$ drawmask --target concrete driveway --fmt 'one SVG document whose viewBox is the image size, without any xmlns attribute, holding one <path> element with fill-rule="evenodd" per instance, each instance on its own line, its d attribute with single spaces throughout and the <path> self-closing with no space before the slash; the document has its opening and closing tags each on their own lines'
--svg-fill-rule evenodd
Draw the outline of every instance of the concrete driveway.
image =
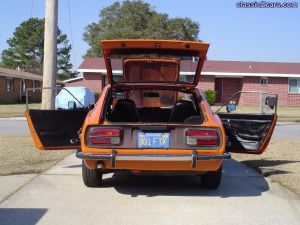
<svg viewBox="0 0 300 225">
<path fill-rule="evenodd" d="M 300 200 L 296 196 L 277 184 L 271 183 L 251 169 L 233 160 L 229 160 L 224 163 L 224 176 L 220 188 L 216 190 L 204 190 L 199 187 L 200 183 L 198 177 L 179 177 L 137 176 L 122 172 L 114 175 L 108 174 L 104 176 L 104 186 L 100 188 L 88 188 L 83 185 L 81 175 L 81 162 L 72 155 L 41 175 L 29 178 L 26 184 L 17 188 L 16 192 L 9 197 L 0 204 L 0 224 L 23 224 L 27 225 L 38 224 L 118 224 L 122 225 L 149 224 L 185 224 L 270 224 L 300 224 Z M 13 182 L 7 181 L 5 184 L 14 188 Z M 0 179 L 0 193 L 4 183 Z"/>
</svg>

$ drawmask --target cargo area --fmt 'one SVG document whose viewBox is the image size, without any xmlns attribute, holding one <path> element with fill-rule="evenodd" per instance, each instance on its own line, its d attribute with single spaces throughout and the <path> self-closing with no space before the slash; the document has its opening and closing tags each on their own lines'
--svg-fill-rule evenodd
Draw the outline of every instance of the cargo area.
<svg viewBox="0 0 300 225">
<path fill-rule="evenodd" d="M 113 122 L 155 123 L 176 123 L 199 124 L 203 123 L 203 114 L 199 105 L 201 99 L 195 93 L 183 92 L 172 90 L 127 90 L 125 91 L 120 91 L 112 93 L 105 110 L 105 116 L 108 121 Z"/>
</svg>

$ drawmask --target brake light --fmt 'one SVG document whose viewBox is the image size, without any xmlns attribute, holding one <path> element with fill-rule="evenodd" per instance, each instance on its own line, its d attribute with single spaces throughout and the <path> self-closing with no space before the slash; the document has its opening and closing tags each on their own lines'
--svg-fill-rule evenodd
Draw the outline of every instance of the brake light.
<svg viewBox="0 0 300 225">
<path fill-rule="evenodd" d="M 219 136 L 217 131 L 216 130 L 192 129 L 187 129 L 186 134 L 186 144 L 190 146 L 218 146 L 220 142 Z"/>
<path fill-rule="evenodd" d="M 87 139 L 90 144 L 94 144 L 111 145 L 119 145 L 121 142 L 121 135 L 122 133 L 120 128 L 114 128 L 98 127 L 94 127 L 89 130 L 88 137 Z"/>
</svg>

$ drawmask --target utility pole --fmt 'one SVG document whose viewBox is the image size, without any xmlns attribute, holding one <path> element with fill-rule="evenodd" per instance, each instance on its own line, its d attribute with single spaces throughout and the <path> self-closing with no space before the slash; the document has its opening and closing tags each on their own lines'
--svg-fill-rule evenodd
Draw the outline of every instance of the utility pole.
<svg viewBox="0 0 300 225">
<path fill-rule="evenodd" d="M 58 10 L 58 0 L 45 0 L 45 21 L 44 44 L 44 54 L 43 77 L 43 88 L 47 88 L 51 87 L 53 89 L 43 89 L 42 94 L 42 109 L 54 109 L 55 105 L 55 96 L 56 90 L 54 89 L 56 86 L 57 62 L 57 32 Z"/>
</svg>

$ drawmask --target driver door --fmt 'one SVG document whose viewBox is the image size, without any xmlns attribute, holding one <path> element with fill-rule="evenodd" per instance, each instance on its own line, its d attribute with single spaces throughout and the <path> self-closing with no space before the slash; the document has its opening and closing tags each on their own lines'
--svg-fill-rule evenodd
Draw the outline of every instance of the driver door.
<svg viewBox="0 0 300 225">
<path fill-rule="evenodd" d="M 226 151 L 229 152 L 241 153 L 254 154 L 262 154 L 266 149 L 272 136 L 277 120 L 277 95 L 273 96 L 266 96 L 264 101 L 264 105 L 260 107 L 260 112 L 256 113 L 249 112 L 254 108 L 250 106 L 233 106 L 231 101 L 229 100 L 226 105 L 227 112 L 217 112 L 217 113 L 221 120 L 227 137 L 226 146 Z M 241 110 L 236 110 L 235 107 L 240 108 L 244 108 Z M 222 106 L 218 111 L 221 111 Z M 237 93 L 241 95 L 241 92 Z M 263 107 L 265 111 L 261 109 Z"/>
</svg>

